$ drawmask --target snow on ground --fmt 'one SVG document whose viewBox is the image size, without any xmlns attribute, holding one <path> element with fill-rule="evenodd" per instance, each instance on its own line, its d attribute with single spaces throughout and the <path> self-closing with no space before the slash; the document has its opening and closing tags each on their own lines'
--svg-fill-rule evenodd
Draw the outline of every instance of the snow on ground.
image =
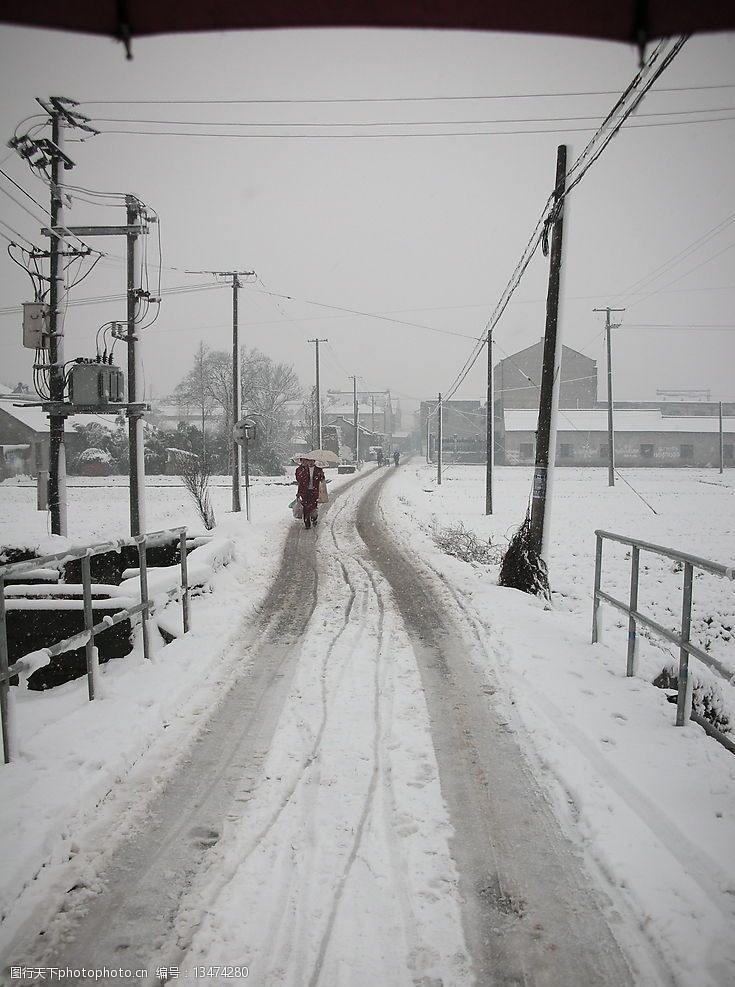
<svg viewBox="0 0 735 987">
<path fill-rule="evenodd" d="M 438 487 L 435 468 L 414 461 L 397 472 L 383 497 L 385 515 L 406 545 L 426 562 L 479 618 L 487 648 L 487 674 L 528 740 L 529 750 L 556 803 L 561 818 L 672 967 L 678 984 L 690 987 L 733 984 L 735 974 L 735 758 L 694 724 L 675 728 L 675 709 L 650 682 L 676 656 L 667 644 L 643 637 L 638 676 L 626 679 L 627 618 L 608 607 L 604 642 L 590 645 L 596 527 L 636 537 L 731 565 L 735 562 L 735 473 L 689 470 L 626 470 L 626 480 L 609 489 L 606 470 L 557 469 L 552 512 L 551 578 L 553 610 L 530 597 L 497 585 L 497 565 L 474 566 L 439 552 L 432 538 L 433 528 L 459 524 L 501 545 L 523 518 L 531 484 L 531 469 L 497 468 L 492 517 L 484 516 L 484 467 L 448 467 Z M 735 672 L 735 585 L 704 574 L 695 580 L 693 638 Z M 681 575 L 674 563 L 642 554 L 640 609 L 673 628 L 681 611 Z M 627 601 L 630 566 L 623 546 L 606 547 L 602 586 L 615 596 Z M 734 686 L 718 679 L 723 708 L 735 719 Z M 707 682 L 713 677 L 699 666 L 694 673 Z"/>
<path fill-rule="evenodd" d="M 288 477 L 253 479 L 251 522 L 231 512 L 231 488 L 227 477 L 213 480 L 212 501 L 218 523 L 213 533 L 217 541 L 196 551 L 212 560 L 231 554 L 235 557 L 227 567 L 213 566 L 207 592 L 192 600 L 192 632 L 165 647 L 155 634 L 154 661 L 144 662 L 139 639 L 132 655 L 102 665 L 100 697 L 88 703 L 86 677 L 43 693 L 12 689 L 10 695 L 19 755 L 9 765 L 0 765 L 0 858 L 4 862 L 0 887 L 0 956 L 20 925 L 64 877 L 64 865 L 76 855 L 96 809 L 117 785 L 145 764 L 132 800 L 142 804 L 163 784 L 178 755 L 200 728 L 201 713 L 214 704 L 239 671 L 227 646 L 242 621 L 254 614 L 266 594 L 280 562 L 283 543 L 293 521 L 287 506 L 296 492 Z M 68 481 L 69 541 L 78 546 L 128 535 L 128 492 L 125 478 L 73 478 Z M 0 544 L 44 545 L 44 550 L 58 550 L 48 535 L 46 512 L 37 512 L 35 486 L 28 478 L 0 483 Z M 187 525 L 191 534 L 205 534 L 190 497 L 176 477 L 148 477 L 146 487 L 147 531 Z M 347 478 L 335 476 L 330 488 L 335 489 Z M 104 852 L 112 851 L 116 835 L 112 833 Z M 165 614 L 177 622 L 175 603 Z"/>
<path fill-rule="evenodd" d="M 486 643 L 488 677 L 525 743 L 563 822 L 612 891 L 623 915 L 631 912 L 673 969 L 677 987 L 724 987 L 735 982 L 735 759 L 693 724 L 675 729 L 673 708 L 649 682 L 673 654 L 661 643 L 643 639 L 638 677 L 625 678 L 626 625 L 620 614 L 607 612 L 605 641 L 589 645 L 595 527 L 630 534 L 730 564 L 735 560 L 735 475 L 696 470 L 630 471 L 624 475 L 656 513 L 624 482 L 609 490 L 605 471 L 568 469 L 557 472 L 552 518 L 552 609 L 497 584 L 497 567 L 473 567 L 436 550 L 431 527 L 459 522 L 500 543 L 522 519 L 532 476 L 523 467 L 496 470 L 495 515 L 484 517 L 483 467 L 448 467 L 438 488 L 434 470 L 414 461 L 393 472 L 383 496 L 384 511 L 398 538 L 444 581 L 446 596 L 477 622 Z M 253 524 L 228 513 L 229 487 L 223 478 L 213 495 L 218 537 L 233 542 L 234 560 L 211 576 L 210 592 L 194 601 L 192 634 L 156 651 L 155 661 L 145 664 L 139 652 L 103 666 L 103 697 L 88 704 L 84 679 L 43 694 L 20 693 L 15 700 L 20 757 L 0 770 L 0 857 L 5 863 L 0 884 L 0 956 L 31 913 L 63 897 L 75 858 L 86 856 L 90 883 L 133 816 L 172 771 L 177 757 L 202 727 L 203 715 L 238 675 L 237 657 L 228 646 L 234 632 L 232 613 L 252 618 L 277 567 L 290 522 L 286 507 L 294 492 L 280 480 L 257 479 L 253 493 Z M 70 539 L 76 543 L 118 536 L 127 530 L 127 489 L 119 479 L 72 479 L 69 492 Z M 695 582 L 695 636 L 735 672 L 733 584 L 704 575 Z M 247 904 L 260 909 L 250 883 L 256 854 L 236 869 L 262 819 L 271 818 L 267 783 L 246 829 L 222 843 L 223 865 L 234 879 L 216 892 L 221 934 L 227 935 L 227 917 Z M 0 540 L 40 542 L 47 536 L 46 515 L 35 511 L 35 488 L 8 481 L 0 486 Z M 407 774 L 415 767 L 417 750 L 428 745 L 424 707 L 395 692 L 393 771 Z M 149 479 L 147 530 L 187 524 L 201 534 L 193 507 L 176 478 Z M 641 607 L 672 623 L 680 608 L 681 576 L 672 564 L 647 557 L 641 584 Z M 338 773 L 350 751 L 376 727 L 360 720 L 365 695 L 346 676 L 342 718 L 329 725 L 345 735 L 344 757 L 335 746 L 328 770 Z M 376 791 L 373 814 L 385 812 L 385 797 L 397 799 L 391 810 L 409 819 L 443 818 L 435 778 L 399 794 Z M 284 712 L 283 730 L 292 732 L 321 709 L 321 681 L 304 677 L 304 668 Z M 415 671 L 404 650 L 399 630 L 386 618 L 395 658 L 392 683 L 379 668 L 372 670 L 389 693 L 402 678 L 415 690 Z M 630 568 L 623 549 L 606 551 L 603 587 L 625 600 Z M 370 835 L 352 876 L 368 902 L 382 843 Z M 292 857 L 305 872 L 315 865 L 297 822 L 282 816 Z M 335 919 L 333 936 L 361 944 L 356 915 Z M 440 824 L 427 838 L 436 839 L 437 866 L 451 884 L 452 865 L 443 855 L 444 837 Z M 192 961 L 213 957 L 204 932 L 192 946 Z M 323 817 L 339 824 L 341 807 L 330 804 L 327 791 Z M 267 884 L 267 854 L 276 844 L 266 844 L 256 875 Z M 733 710 L 732 685 L 720 684 L 723 708 Z M 289 769 L 280 748 L 271 753 L 274 770 Z M 324 635 L 330 634 L 329 600 L 324 600 Z M 381 973 L 393 970 L 389 949 Z M 374 914 L 376 934 L 384 927 L 381 915 Z M 400 857 L 412 843 L 390 849 Z"/>
</svg>

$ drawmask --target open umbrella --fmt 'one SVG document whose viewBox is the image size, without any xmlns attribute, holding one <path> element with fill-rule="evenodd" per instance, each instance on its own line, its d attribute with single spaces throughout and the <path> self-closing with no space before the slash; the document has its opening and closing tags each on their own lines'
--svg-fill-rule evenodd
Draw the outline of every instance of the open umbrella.
<svg viewBox="0 0 735 987">
<path fill-rule="evenodd" d="M 514 0 L 464 0 L 460 2 L 412 0 L 274 0 L 211 0 L 207 4 L 196 0 L 79 0 L 65 3 L 54 0 L 34 0 L 33 4 L 16 0 L 5 0 L 0 11 L 0 22 L 113 36 L 129 46 L 132 37 L 163 33 L 277 28 L 358 27 L 457 29 L 547 33 L 617 40 L 641 45 L 652 39 L 693 32 L 723 31 L 735 28 L 735 7 L 730 0 L 602 0 L 582 4 L 577 0 L 525 0 L 521 4 Z"/>
<path fill-rule="evenodd" d="M 335 465 L 339 464 L 340 460 L 339 456 L 331 450 L 325 449 L 316 449 L 300 454 L 299 458 L 310 459 L 314 460 L 319 466 L 331 465 Z"/>
</svg>

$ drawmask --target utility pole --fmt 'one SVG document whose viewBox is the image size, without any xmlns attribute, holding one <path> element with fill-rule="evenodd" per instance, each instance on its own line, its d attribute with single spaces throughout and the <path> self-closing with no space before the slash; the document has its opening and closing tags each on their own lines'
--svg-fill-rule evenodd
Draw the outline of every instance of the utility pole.
<svg viewBox="0 0 735 987">
<path fill-rule="evenodd" d="M 606 335 L 607 369 L 608 409 L 608 484 L 611 488 L 615 485 L 614 472 L 614 442 L 613 409 L 612 372 L 611 355 L 611 329 L 619 327 L 620 323 L 611 326 L 610 312 L 621 313 L 626 309 L 615 309 L 607 307 L 594 309 L 593 312 L 606 312 Z"/>
<path fill-rule="evenodd" d="M 322 410 L 321 403 L 320 380 L 319 346 L 320 342 L 328 342 L 328 339 L 316 339 L 306 341 L 316 345 L 316 373 L 315 377 L 317 409 L 317 448 L 322 449 Z"/>
<path fill-rule="evenodd" d="M 723 408 L 722 401 L 719 401 L 719 473 L 723 475 L 724 469 L 724 445 L 723 422 Z"/>
<path fill-rule="evenodd" d="M 49 350 L 50 370 L 49 392 L 52 403 L 63 403 L 65 387 L 64 372 L 64 320 L 66 291 L 63 270 L 63 259 L 65 240 L 64 225 L 63 188 L 61 182 L 62 162 L 64 158 L 64 123 L 62 111 L 56 102 L 51 102 L 52 139 L 51 196 L 50 210 L 51 228 L 56 233 L 51 235 L 50 242 Z M 50 425 L 48 502 L 51 519 L 51 534 L 67 536 L 66 459 L 64 430 L 65 426 L 65 415 L 51 413 L 49 417 Z"/>
<path fill-rule="evenodd" d="M 486 502 L 485 507 L 486 515 L 491 515 L 493 511 L 493 473 L 494 451 L 494 410 L 492 329 L 488 329 L 487 339 L 487 363 L 486 428 Z"/>
<path fill-rule="evenodd" d="M 128 405 L 137 405 L 141 398 L 138 393 L 142 376 L 141 356 L 135 329 L 136 310 L 139 304 L 141 286 L 139 282 L 140 260 L 140 241 L 137 233 L 129 232 L 126 237 L 127 251 L 127 333 L 126 338 L 128 349 Z M 128 420 L 130 497 L 130 534 L 135 537 L 145 531 L 145 513 L 144 490 L 145 478 L 143 412 L 139 407 L 128 407 Z M 137 226 L 142 227 L 144 217 L 141 212 L 140 202 L 133 195 L 126 195 L 127 224 L 129 228 Z"/>
<path fill-rule="evenodd" d="M 356 385 L 357 377 L 353 375 L 348 378 L 353 380 L 353 419 L 355 438 L 355 460 L 356 466 L 359 462 L 359 433 L 358 429 L 359 423 L 359 410 Z"/>
<path fill-rule="evenodd" d="M 240 400 L 241 384 L 238 309 L 238 291 L 242 286 L 241 277 L 250 277 L 255 275 L 255 271 L 240 270 L 222 271 L 187 271 L 187 273 L 208 274 L 226 279 L 231 279 L 233 297 L 232 302 L 232 393 L 231 405 L 232 423 L 233 430 L 238 423 L 240 418 Z M 232 512 L 241 512 L 241 446 L 234 438 L 233 432 L 231 452 L 232 462 Z"/>
<path fill-rule="evenodd" d="M 437 443 L 437 484 L 441 486 L 442 480 L 442 431 L 443 421 L 442 396 L 440 391 L 438 398 L 438 403 L 437 407 L 438 417 L 438 423 L 437 430 L 438 434 Z"/>
<path fill-rule="evenodd" d="M 240 283 L 237 272 L 232 272 L 232 283 L 233 328 L 232 337 L 232 413 L 233 427 L 240 420 L 240 369 L 239 346 L 238 303 L 238 294 Z M 233 440 L 232 445 L 232 512 L 241 512 L 240 483 L 240 444 Z M 247 512 L 249 520 L 249 509 Z"/>
<path fill-rule="evenodd" d="M 388 419 L 388 452 L 392 452 L 393 440 L 393 417 L 392 400 L 389 388 L 386 392 L 387 397 Z"/>
<path fill-rule="evenodd" d="M 431 415 L 427 402 L 427 419 L 426 423 L 427 427 L 426 436 L 426 459 L 427 465 L 431 463 L 430 447 L 431 433 L 431 428 L 430 421 Z"/>
<path fill-rule="evenodd" d="M 551 215 L 552 225 L 549 278 L 546 308 L 546 318 L 540 400 L 530 522 L 531 549 L 543 558 L 548 538 L 548 524 L 546 516 L 546 505 L 555 456 L 556 428 L 556 411 L 558 404 L 559 368 L 561 347 L 557 347 L 558 314 L 562 261 L 564 195 L 566 186 L 566 169 L 567 149 L 565 145 L 559 145 L 557 151 L 556 176 L 553 207 Z"/>
</svg>

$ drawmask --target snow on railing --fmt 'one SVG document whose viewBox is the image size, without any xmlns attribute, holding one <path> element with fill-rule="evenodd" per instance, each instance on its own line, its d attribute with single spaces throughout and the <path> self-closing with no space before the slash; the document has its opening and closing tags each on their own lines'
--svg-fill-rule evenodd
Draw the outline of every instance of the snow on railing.
<svg viewBox="0 0 735 987">
<path fill-rule="evenodd" d="M 596 552 L 593 602 L 592 643 L 596 643 L 601 639 L 600 604 L 605 602 L 627 614 L 629 619 L 626 676 L 636 675 L 638 649 L 637 644 L 637 625 L 641 624 L 680 648 L 677 682 L 677 705 L 676 726 L 683 726 L 690 718 L 731 752 L 735 753 L 735 742 L 692 709 L 693 681 L 689 674 L 689 656 L 694 656 L 714 672 L 730 683 L 734 677 L 725 665 L 690 641 L 691 627 L 693 580 L 695 568 L 726 579 L 735 580 L 735 568 L 673 549 L 598 529 L 596 534 Z M 677 635 L 638 610 L 639 559 L 641 550 L 683 563 L 684 571 L 680 628 Z M 601 589 L 603 549 L 604 539 L 632 547 L 629 603 L 625 604 Z"/>
<path fill-rule="evenodd" d="M 186 527 L 178 527 L 63 552 L 26 561 L 0 566 L 0 722 L 5 764 L 10 761 L 12 746 L 12 710 L 9 701 L 10 678 L 37 667 L 41 660 L 84 646 L 86 650 L 88 696 L 90 701 L 95 698 L 98 670 L 98 653 L 93 641 L 96 635 L 121 622 L 141 614 L 144 659 L 151 660 L 148 630 L 148 622 L 156 602 L 149 597 L 146 549 L 178 537 L 180 549 L 180 584 L 156 594 L 156 599 L 181 599 L 184 634 L 190 629 L 190 604 L 187 559 Z M 14 609 L 20 604 L 11 588 L 6 593 L 5 580 L 11 576 L 28 575 L 50 565 L 58 566 L 73 560 L 81 560 L 84 620 L 84 630 L 49 647 L 23 655 L 10 665 L 7 638 L 6 595 L 12 597 Z M 127 596 L 112 596 L 112 603 L 124 605 L 122 609 L 94 623 L 90 558 L 111 551 L 119 552 L 122 547 L 137 545 L 139 565 L 140 602 L 136 603 Z M 59 601 L 52 605 L 57 606 L 67 601 Z"/>
</svg>

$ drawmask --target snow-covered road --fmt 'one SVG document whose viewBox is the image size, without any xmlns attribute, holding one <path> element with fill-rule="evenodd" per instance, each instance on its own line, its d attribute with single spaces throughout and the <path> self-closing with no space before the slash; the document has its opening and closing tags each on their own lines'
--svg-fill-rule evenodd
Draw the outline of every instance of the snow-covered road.
<svg viewBox="0 0 735 987">
<path fill-rule="evenodd" d="M 283 565 L 256 621 L 249 616 L 228 646 L 243 670 L 158 794 L 154 795 L 100 878 L 72 891 L 64 908 L 24 950 L 25 963 L 64 967 L 147 969 L 149 983 L 193 979 L 210 984 L 250 983 L 288 987 L 457 987 L 522 984 L 554 987 L 667 983 L 667 979 L 632 926 L 588 875 L 582 858 L 562 832 L 508 725 L 493 705 L 493 688 L 481 670 L 485 631 L 465 601 L 389 534 L 380 506 L 380 490 L 396 473 L 386 470 L 364 473 L 340 489 L 315 532 L 294 525 L 286 542 Z"/>
</svg>

